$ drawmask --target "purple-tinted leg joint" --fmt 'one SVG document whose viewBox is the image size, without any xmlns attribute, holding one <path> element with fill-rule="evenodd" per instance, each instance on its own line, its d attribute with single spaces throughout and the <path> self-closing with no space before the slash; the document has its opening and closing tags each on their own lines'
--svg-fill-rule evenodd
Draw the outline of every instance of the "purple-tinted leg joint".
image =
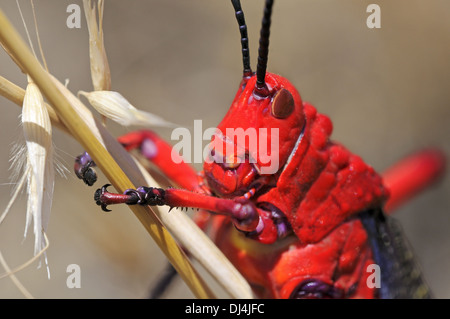
<svg viewBox="0 0 450 319">
<path fill-rule="evenodd" d="M 111 211 L 106 207 L 113 204 L 142 205 L 149 205 L 153 206 L 158 205 L 165 205 L 165 191 L 160 188 L 144 187 L 140 187 L 136 189 L 129 189 L 124 192 L 124 194 L 117 194 L 108 192 L 106 188 L 110 186 L 110 184 L 105 184 L 101 189 L 97 189 L 94 196 L 97 205 L 101 206 L 102 210 L 107 212 Z"/>
<path fill-rule="evenodd" d="M 75 173 L 78 178 L 83 180 L 88 186 L 92 186 L 96 181 L 97 180 L 97 176 L 95 171 L 92 167 L 96 166 L 94 162 L 90 156 L 87 152 L 84 152 L 84 153 L 78 156 L 75 161 L 74 168 Z"/>
<path fill-rule="evenodd" d="M 130 191 L 134 191 L 140 194 L 140 198 L 142 199 L 141 205 L 159 206 L 166 205 L 165 198 L 165 190 L 161 188 L 158 188 L 141 186 L 135 190 L 128 190 L 125 192 Z"/>
<path fill-rule="evenodd" d="M 256 207 L 250 200 L 243 198 L 235 198 L 235 204 L 230 213 L 233 219 L 239 230 L 248 231 L 247 229 L 255 229 L 255 226 L 259 223 L 260 219 Z"/>
</svg>

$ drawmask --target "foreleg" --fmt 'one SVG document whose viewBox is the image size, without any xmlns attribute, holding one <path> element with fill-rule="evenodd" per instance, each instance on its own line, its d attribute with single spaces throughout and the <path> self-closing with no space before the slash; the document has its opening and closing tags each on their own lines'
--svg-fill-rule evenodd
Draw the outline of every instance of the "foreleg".
<svg viewBox="0 0 450 319">
<path fill-rule="evenodd" d="M 107 205 L 120 204 L 136 205 L 134 204 L 156 206 L 167 205 L 171 207 L 184 207 L 195 208 L 204 210 L 229 217 L 237 229 L 246 233 L 250 236 L 261 242 L 268 243 L 274 242 L 277 238 L 277 228 L 271 215 L 270 212 L 257 208 L 254 203 L 244 197 L 238 197 L 234 199 L 224 199 L 180 189 L 176 189 L 170 188 L 165 190 L 160 188 L 146 187 L 140 187 L 135 190 L 131 189 L 127 190 L 122 194 L 111 193 L 106 190 L 109 185 L 106 185 L 96 191 L 95 198 L 96 202 L 103 210 L 108 211 Z"/>
</svg>

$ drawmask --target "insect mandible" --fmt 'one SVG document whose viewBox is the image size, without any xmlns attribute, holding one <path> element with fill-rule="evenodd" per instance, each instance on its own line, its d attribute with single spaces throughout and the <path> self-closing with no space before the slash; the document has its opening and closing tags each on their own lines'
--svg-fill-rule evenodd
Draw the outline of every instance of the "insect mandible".
<svg viewBox="0 0 450 319">
<path fill-rule="evenodd" d="M 114 194 L 107 191 L 107 184 L 95 192 L 96 203 L 104 209 L 113 204 L 165 205 L 200 209 L 195 218 L 200 227 L 208 231 L 217 245 L 245 277 L 260 298 L 396 298 L 429 297 L 430 293 L 400 229 L 394 220 L 383 212 L 383 207 L 393 207 L 434 179 L 442 169 L 444 161 L 440 152 L 432 150 L 420 152 L 405 160 L 401 169 L 395 169 L 382 177 L 360 158 L 338 143 L 331 141 L 332 123 L 328 117 L 317 112 L 311 104 L 304 102 L 293 85 L 281 76 L 266 72 L 273 1 L 266 0 L 262 24 L 257 69 L 255 73 L 251 70 L 246 25 L 239 1 L 232 0 L 241 33 L 243 61 L 243 78 L 229 110 L 219 125 L 210 145 L 209 157 L 199 174 L 184 162 L 175 163 L 172 157 L 172 147 L 154 133 L 146 130 L 129 133 L 118 139 L 127 150 L 138 149 L 180 188 L 163 189 L 144 186 L 128 190 L 123 194 Z M 77 175 L 91 185 L 95 181 L 94 164 L 87 153 L 76 158 L 75 169 Z M 256 140 L 275 147 L 270 149 L 270 156 L 252 145 L 235 132 L 251 132 L 256 133 Z M 367 284 L 370 274 L 367 270 L 372 264 L 380 267 L 381 282 L 379 287 Z M 416 167 L 405 172 L 405 167 Z"/>
</svg>

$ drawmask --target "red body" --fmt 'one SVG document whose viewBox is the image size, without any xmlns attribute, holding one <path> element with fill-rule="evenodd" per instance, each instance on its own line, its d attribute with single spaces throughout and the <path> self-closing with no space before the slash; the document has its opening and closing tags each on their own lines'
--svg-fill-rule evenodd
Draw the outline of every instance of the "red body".
<svg viewBox="0 0 450 319">
<path fill-rule="evenodd" d="M 184 189 L 166 189 L 165 205 L 203 209 L 196 215 L 197 225 L 208 231 L 217 245 L 251 284 L 258 296 L 268 298 L 280 298 L 299 297 L 298 291 L 312 281 L 328 288 L 329 294 L 304 293 L 305 297 L 369 298 L 377 297 L 376 289 L 369 287 L 366 282 L 369 274 L 366 267 L 375 262 L 367 233 L 358 216 L 360 212 L 383 207 L 392 191 L 394 196 L 388 203 L 388 208 L 394 207 L 415 192 L 434 181 L 444 168 L 443 155 L 436 151 L 426 151 L 413 156 L 387 173 L 385 183 L 374 170 L 340 144 L 330 141 L 332 123 L 328 117 L 317 112 L 313 106 L 302 101 L 296 89 L 285 78 L 269 73 L 265 76 L 269 94 L 262 98 L 255 94 L 255 76 L 243 80 L 228 113 L 218 126 L 221 132 L 214 136 L 211 145 L 212 161 L 205 162 L 203 172 L 198 174 L 184 162 L 176 164 L 171 157 L 171 147 L 152 132 L 146 131 L 132 132 L 118 139 L 128 149 L 138 148 L 174 182 Z M 225 133 L 231 128 L 278 129 L 278 136 L 268 136 L 267 145 L 276 137 L 280 143 L 274 150 L 279 168 L 272 174 L 262 174 L 262 168 L 270 164 L 247 145 L 237 145 L 239 140 Z M 224 143 L 236 146 L 235 158 L 225 163 L 219 162 L 230 155 L 221 153 Z M 107 205 L 120 202 L 115 196 L 111 199 Z M 254 209 L 257 213 L 256 218 L 249 217 Z M 284 90 L 283 97 L 277 95 Z"/>
<path fill-rule="evenodd" d="M 163 189 L 144 186 L 121 194 L 108 193 L 106 185 L 95 193 L 95 200 L 105 211 L 110 204 L 168 205 L 172 207 L 190 207 L 200 209 L 195 218 L 198 226 L 207 231 L 218 246 L 249 282 L 258 296 L 266 298 L 366 298 L 428 295 L 411 260 L 410 254 L 392 223 L 388 223 L 381 209 L 391 210 L 440 176 L 444 168 L 444 157 L 439 151 L 429 150 L 414 155 L 385 173 L 384 180 L 358 156 L 350 152 L 341 144 L 331 141 L 332 123 L 328 117 L 317 112 L 313 106 L 303 101 L 294 86 L 283 77 L 266 72 L 273 0 L 267 0 L 264 10 L 256 75 L 250 70 L 247 29 L 242 9 L 238 0 L 232 0 L 241 35 L 244 77 L 228 112 L 218 126 L 209 146 L 209 157 L 204 164 L 203 171 L 197 174 L 188 164 L 173 157 L 172 147 L 151 131 L 132 132 L 118 139 L 129 150 L 137 148 L 165 174 L 178 188 Z M 368 266 L 379 261 L 385 268 L 383 280 L 395 293 L 380 291 L 368 284 Z M 75 168 L 76 174 L 91 186 L 95 179 L 90 167 L 94 164 L 87 154 L 77 158 Z M 419 293 L 408 294 L 412 285 Z"/>
<path fill-rule="evenodd" d="M 295 88 L 285 78 L 267 73 L 266 82 L 272 94 L 283 88 L 287 89 L 294 97 L 295 111 L 286 119 L 275 119 L 270 112 L 271 97 L 260 100 L 254 98 L 253 91 L 255 77 L 250 79 L 243 90 L 239 90 L 228 113 L 218 127 L 223 132 L 230 127 L 278 127 L 280 134 L 279 160 L 280 170 L 264 182 L 272 187 L 261 195 L 251 197 L 257 207 L 264 207 L 268 204 L 275 206 L 287 217 L 294 234 L 278 240 L 276 229 L 271 225 L 270 216 L 265 217 L 265 230 L 258 236 L 252 239 L 236 231 L 227 217 L 214 217 L 213 238 L 220 248 L 263 297 L 288 298 L 296 287 L 306 279 L 315 278 L 338 288 L 344 292 L 342 296 L 371 298 L 374 292 L 366 286 L 366 277 L 370 274 L 365 271 L 367 265 L 373 263 L 366 233 L 360 221 L 350 217 L 366 209 L 381 206 L 388 196 L 379 176 L 357 156 L 352 154 L 342 146 L 329 140 L 333 125 L 327 116 L 317 113 L 313 106 L 303 102 Z M 229 183 L 235 185 L 234 176 L 223 178 L 228 170 L 214 163 L 204 165 L 205 176 L 211 175 L 222 184 Z M 235 187 L 243 193 L 242 184 Z M 301 141 L 295 146 L 302 132 Z M 265 177 L 256 175 L 255 179 Z"/>
</svg>

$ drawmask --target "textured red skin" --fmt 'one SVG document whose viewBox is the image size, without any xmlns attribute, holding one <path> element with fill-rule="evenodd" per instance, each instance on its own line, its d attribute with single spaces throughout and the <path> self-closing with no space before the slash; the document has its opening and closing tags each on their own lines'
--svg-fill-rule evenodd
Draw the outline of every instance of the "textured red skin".
<svg viewBox="0 0 450 319">
<path fill-rule="evenodd" d="M 275 298 L 288 298 L 297 285 L 307 278 L 318 279 L 342 289 L 349 294 L 352 286 L 358 287 L 351 297 L 369 298 L 374 297 L 374 290 L 367 287 L 365 280 L 368 276 L 363 266 L 372 262 L 370 249 L 367 242 L 367 235 L 359 220 L 346 221 L 353 215 L 370 208 L 381 207 L 388 194 L 380 178 L 373 169 L 342 146 L 328 141 L 332 131 L 332 124 L 328 117 L 317 113 L 314 107 L 302 101 L 296 89 L 285 79 L 276 75 L 267 74 L 266 81 L 271 92 L 284 88 L 290 91 L 295 100 L 295 111 L 289 118 L 280 120 L 270 116 L 270 99 L 259 101 L 253 98 L 254 78 L 250 79 L 243 91 L 239 91 L 227 114 L 218 127 L 223 133 L 227 127 L 278 127 L 280 131 L 279 163 L 282 168 L 291 153 L 303 126 L 306 121 L 304 134 L 295 154 L 283 170 L 273 176 L 277 184 L 268 192 L 253 200 L 257 203 L 270 203 L 279 208 L 287 217 L 297 237 L 282 239 L 289 244 L 271 243 L 276 238 L 274 226 L 254 239 L 260 242 L 273 244 L 262 246 L 256 243 L 248 243 L 249 238 L 229 239 L 244 236 L 236 234 L 228 219 L 219 216 L 214 224 L 214 239 L 218 246 L 233 263 L 264 297 Z M 219 179 L 223 185 L 234 179 Z M 212 165 L 204 165 L 206 174 Z"/>
<path fill-rule="evenodd" d="M 280 170 L 276 173 L 262 178 L 253 173 L 248 163 L 243 163 L 234 172 L 214 163 L 205 163 L 203 172 L 196 178 L 191 167 L 184 163 L 174 164 L 171 159 L 171 146 L 152 133 L 142 132 L 128 134 L 121 139 L 128 149 L 139 147 L 146 138 L 158 145 L 158 153 L 149 158 L 176 183 L 187 190 L 166 189 L 169 206 L 195 207 L 219 213 L 226 213 L 234 203 L 232 199 L 241 196 L 247 192 L 256 178 L 271 186 L 270 190 L 260 195 L 251 196 L 251 201 L 258 207 L 269 202 L 284 213 L 295 233 L 279 240 L 270 212 L 257 208 L 265 227 L 261 233 L 250 236 L 236 230 L 230 217 L 210 214 L 202 209 L 195 217 L 196 222 L 205 230 L 210 223 L 210 234 L 218 246 L 250 283 L 259 297 L 268 298 L 288 298 L 297 286 L 307 279 L 318 279 L 342 290 L 346 298 L 376 298 L 376 291 L 365 284 L 369 275 L 366 271 L 368 265 L 374 263 L 366 232 L 356 214 L 367 209 L 381 207 L 389 196 L 389 192 L 378 174 L 359 157 L 349 152 L 345 147 L 329 140 L 332 130 L 332 123 L 328 117 L 318 113 L 312 105 L 303 102 L 295 88 L 284 78 L 268 73 L 265 78 L 271 95 L 265 99 L 256 99 L 253 93 L 255 77 L 243 80 L 228 113 L 218 127 L 225 134 L 227 128 L 279 128 L 280 147 L 278 151 Z M 429 182 L 442 171 L 443 163 L 428 153 L 415 159 L 414 164 L 419 162 L 426 171 L 421 178 L 406 178 L 407 170 L 412 166 L 401 166 L 389 174 L 387 184 L 395 194 L 402 193 L 392 203 L 404 198 L 413 190 L 401 186 L 402 181 L 414 180 L 416 186 L 414 190 Z M 282 87 L 289 90 L 294 97 L 295 111 L 286 119 L 275 119 L 270 114 L 271 96 Z M 305 123 L 304 135 L 291 161 L 286 164 Z M 255 153 L 251 155 L 258 159 L 257 165 L 264 165 Z M 211 192 L 224 198 L 211 197 Z"/>
<path fill-rule="evenodd" d="M 226 217 L 215 217 L 215 228 L 217 232 L 213 238 L 218 246 L 251 284 L 255 291 L 259 293 L 261 298 L 289 298 L 295 287 L 305 280 L 312 278 L 321 280 L 346 292 L 350 298 L 373 298 L 376 291 L 365 284 L 369 273 L 365 272 L 367 264 L 373 264 L 371 250 L 367 242 L 367 235 L 360 221 L 356 219 L 342 224 L 320 241 L 314 244 L 303 244 L 293 236 L 284 239 L 272 245 L 266 245 L 250 240 L 240 233 L 236 232 Z M 354 285 L 358 287 L 352 294 L 351 289 Z"/>
<path fill-rule="evenodd" d="M 378 174 L 358 157 L 352 154 L 342 146 L 328 141 L 332 130 L 332 124 L 328 117 L 317 113 L 314 107 L 302 101 L 297 91 L 290 82 L 280 76 L 268 73 L 265 80 L 271 93 L 283 88 L 289 90 L 294 97 L 295 111 L 286 119 L 277 119 L 270 115 L 270 98 L 259 100 L 254 98 L 253 90 L 255 83 L 255 76 L 248 80 L 244 89 L 238 92 L 228 112 L 218 127 L 223 133 L 228 128 L 256 128 L 275 127 L 279 128 L 279 146 L 278 154 L 280 167 L 283 167 L 292 150 L 304 124 L 306 122 L 303 138 L 295 154 L 287 166 L 278 173 L 272 176 L 277 185 L 262 196 L 253 199 L 257 203 L 271 203 L 284 212 L 299 240 L 305 243 L 314 243 L 320 240 L 350 216 L 370 208 L 381 207 L 388 194 Z M 245 189 L 245 185 L 235 185 L 236 179 L 222 174 L 217 182 L 223 185 L 234 184 L 225 188 Z M 213 163 L 204 166 L 205 176 L 213 169 L 221 170 Z"/>
</svg>

